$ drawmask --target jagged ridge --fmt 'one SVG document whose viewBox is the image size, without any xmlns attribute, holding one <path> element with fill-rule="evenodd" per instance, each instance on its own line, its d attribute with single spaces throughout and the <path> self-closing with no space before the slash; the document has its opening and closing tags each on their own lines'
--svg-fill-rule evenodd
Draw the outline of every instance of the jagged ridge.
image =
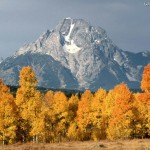
<svg viewBox="0 0 150 150">
<path fill-rule="evenodd" d="M 17 51 L 13 56 L 3 61 L 0 65 L 0 77 L 4 79 L 7 84 L 15 85 L 17 84 L 19 71 L 22 67 L 27 65 L 32 66 L 36 73 L 39 81 L 39 85 L 45 87 L 61 88 L 76 89 L 86 89 L 95 90 L 101 87 L 108 89 L 121 82 L 126 82 L 130 88 L 139 88 L 143 68 L 150 60 L 150 52 L 140 53 L 133 53 L 121 50 L 117 47 L 107 35 L 105 30 L 99 27 L 94 27 L 84 20 L 80 19 L 76 19 L 66 18 L 59 23 L 52 31 L 48 30 L 39 37 L 36 41 L 24 46 Z"/>
</svg>

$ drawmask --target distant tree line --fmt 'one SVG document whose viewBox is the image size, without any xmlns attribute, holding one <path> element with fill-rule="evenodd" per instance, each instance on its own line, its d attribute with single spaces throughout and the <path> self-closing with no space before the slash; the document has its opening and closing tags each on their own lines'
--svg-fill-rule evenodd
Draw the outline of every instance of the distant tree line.
<svg viewBox="0 0 150 150">
<path fill-rule="evenodd" d="M 94 93 L 88 90 L 79 95 L 77 94 L 73 94 L 68 97 L 61 91 L 52 91 L 50 90 L 44 93 L 37 90 L 37 81 L 36 76 L 31 67 L 23 67 L 20 73 L 19 87 L 14 95 L 12 94 L 9 87 L 5 85 L 1 79 L 0 82 L 0 141 L 5 144 L 20 142 L 44 142 L 48 143 L 66 141 L 84 140 L 117 139 L 144 138 L 150 137 L 150 63 L 145 68 L 142 76 L 141 87 L 143 93 L 135 93 L 131 92 L 125 83 L 121 83 L 108 91 L 101 88 Z"/>
</svg>

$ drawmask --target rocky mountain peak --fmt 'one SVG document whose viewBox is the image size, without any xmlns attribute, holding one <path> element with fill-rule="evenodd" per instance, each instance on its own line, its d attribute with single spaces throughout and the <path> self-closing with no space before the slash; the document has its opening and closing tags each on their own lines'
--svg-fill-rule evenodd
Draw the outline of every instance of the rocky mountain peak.
<svg viewBox="0 0 150 150">
<path fill-rule="evenodd" d="M 94 90 L 100 87 L 108 89 L 121 82 L 125 82 L 132 88 L 139 87 L 142 72 L 144 67 L 150 60 L 150 53 L 148 52 L 135 54 L 130 52 L 124 51 L 118 48 L 107 35 L 105 30 L 100 27 L 95 27 L 91 25 L 86 21 L 82 19 L 76 19 L 66 18 L 61 21 L 58 24 L 53 30 L 48 30 L 44 33 L 35 41 L 20 48 L 13 56 L 8 59 L 4 60 L 0 65 L 0 77 L 4 79 L 7 83 L 12 84 L 17 83 L 19 71 L 21 67 L 28 65 L 34 68 L 37 74 L 39 81 L 39 85 L 44 87 L 67 88 L 76 89 L 74 88 L 83 89 L 90 89 Z M 9 71 L 10 76 L 7 75 Z M 11 75 L 11 82 L 9 79 Z"/>
</svg>

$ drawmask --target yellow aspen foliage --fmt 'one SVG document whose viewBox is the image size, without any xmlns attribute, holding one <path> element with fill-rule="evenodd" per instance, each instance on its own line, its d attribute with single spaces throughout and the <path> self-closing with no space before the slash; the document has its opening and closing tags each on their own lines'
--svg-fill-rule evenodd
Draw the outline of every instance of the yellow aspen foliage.
<svg viewBox="0 0 150 150">
<path fill-rule="evenodd" d="M 92 113 L 91 114 L 91 118 L 94 126 L 99 127 L 97 128 L 101 128 L 101 122 L 103 110 L 103 104 L 105 99 L 107 95 L 106 91 L 103 89 L 99 89 L 94 95 L 93 100 L 91 106 Z"/>
<path fill-rule="evenodd" d="M 132 131 L 132 126 L 133 115 L 132 108 L 133 104 L 132 99 L 132 94 L 128 88 L 126 84 L 122 83 L 118 85 L 113 89 L 111 94 L 113 95 L 113 105 L 110 106 L 113 107 L 109 109 L 111 109 L 111 114 L 108 115 L 111 115 L 107 117 L 109 117 L 108 123 L 107 134 L 108 139 L 121 139 L 130 138 Z"/>
<path fill-rule="evenodd" d="M 138 94 L 134 94 L 134 108 L 133 110 L 135 119 L 134 117 L 134 137 L 138 138 L 142 138 L 147 136 L 150 135 L 150 97 L 149 93 L 136 93 Z"/>
<path fill-rule="evenodd" d="M 79 135 L 79 131 L 77 125 L 76 121 L 75 123 L 76 111 L 77 113 L 79 99 L 77 95 L 72 95 L 69 99 L 68 104 L 69 102 L 69 127 L 67 133 L 67 137 L 71 140 L 80 140 L 78 139 Z"/>
<path fill-rule="evenodd" d="M 28 119 L 31 124 L 31 128 L 30 135 L 34 137 L 33 140 L 36 142 L 40 141 L 38 139 L 38 138 L 43 135 L 42 130 L 44 133 L 43 129 L 43 125 L 42 127 L 43 121 L 43 119 L 41 114 L 42 112 L 42 108 L 43 104 L 41 100 L 41 97 L 39 92 L 36 92 L 34 96 L 34 98 L 30 99 L 30 100 L 27 105 L 28 105 L 28 108 L 27 113 L 30 113 L 27 115 L 26 113 L 26 116 L 28 116 Z"/>
<path fill-rule="evenodd" d="M 43 98 L 42 112 L 41 110 L 39 121 L 40 125 L 39 133 L 41 133 L 41 137 L 44 143 L 45 142 L 52 142 L 55 137 L 53 129 L 54 127 L 55 122 L 54 124 L 52 117 L 53 118 L 55 118 L 53 113 L 53 108 L 54 96 L 54 92 L 52 91 L 47 91 Z M 36 128 L 35 129 L 36 131 Z"/>
<path fill-rule="evenodd" d="M 104 108 L 104 101 L 107 95 L 107 92 L 103 89 L 99 89 L 94 95 L 93 100 L 91 104 L 91 110 L 90 115 L 92 123 L 92 138 L 95 140 L 104 139 L 106 136 L 106 127 L 105 123 Z"/>
<path fill-rule="evenodd" d="M 20 79 L 19 81 L 20 87 L 17 91 L 16 96 L 16 103 L 18 107 L 18 111 L 20 115 L 19 122 L 21 121 L 21 127 L 18 127 L 21 129 L 20 133 L 22 134 L 22 138 L 28 138 L 25 136 L 29 136 L 29 133 L 32 136 L 35 141 L 35 137 L 37 141 L 38 131 L 33 129 L 35 128 L 34 126 L 40 116 L 39 117 L 40 110 L 41 112 L 42 103 L 40 94 L 36 89 L 37 81 L 36 76 L 31 67 L 27 66 L 29 67 L 23 67 L 21 71 L 20 72 Z M 26 135 L 23 134 L 26 133 Z M 32 132 L 35 131 L 37 132 Z M 19 124 L 18 126 L 20 126 Z M 23 140 L 25 139 L 21 139 Z"/>
<path fill-rule="evenodd" d="M 9 88 L 4 84 L 2 80 L 0 80 L 0 140 L 3 141 L 3 144 L 8 143 L 13 143 L 15 141 L 16 135 L 16 109 L 17 109 L 16 105 L 14 101 L 13 95 L 10 92 Z"/>
<path fill-rule="evenodd" d="M 76 121 L 80 130 L 82 134 L 80 135 L 84 136 L 82 137 L 88 139 L 91 137 L 89 137 L 91 133 L 92 128 L 90 127 L 92 127 L 92 123 L 90 115 L 91 107 L 91 103 L 93 99 L 93 94 L 88 90 L 87 90 L 82 94 L 81 99 L 78 104 L 78 108 L 77 113 Z"/>
<path fill-rule="evenodd" d="M 107 138 L 107 134 L 108 124 L 110 123 L 108 123 L 111 117 L 114 105 L 115 105 L 115 93 L 113 89 L 109 90 L 109 91 L 106 96 L 104 100 L 103 107 L 102 115 L 103 113 L 102 117 L 103 116 L 102 118 L 104 119 L 102 120 L 104 131 L 104 138 Z"/>
<path fill-rule="evenodd" d="M 20 88 L 18 88 L 16 95 L 16 103 L 19 107 L 19 112 L 20 112 L 23 119 L 28 119 L 28 115 L 29 114 L 25 115 L 26 114 L 28 109 L 28 105 L 27 104 L 29 100 L 33 98 L 33 100 L 36 92 L 36 88 L 37 82 L 35 74 L 32 69 L 32 68 L 28 66 L 29 67 L 23 67 L 21 71 L 20 72 L 20 78 L 19 82 Z"/>
<path fill-rule="evenodd" d="M 70 140 L 74 141 L 79 140 L 80 140 L 80 132 L 78 126 L 77 128 L 77 123 L 75 122 L 70 122 L 70 125 L 68 129 L 67 136 L 69 139 Z"/>
<path fill-rule="evenodd" d="M 150 93 L 150 64 L 148 64 L 148 65 L 144 67 L 144 70 L 142 75 L 141 88 L 143 91 Z"/>
<path fill-rule="evenodd" d="M 54 92 L 50 90 L 50 91 L 47 92 L 44 96 L 44 100 L 45 106 L 52 107 L 53 103 L 54 96 Z"/>
<path fill-rule="evenodd" d="M 76 111 L 77 113 L 79 99 L 77 95 L 72 95 L 69 99 L 68 104 L 69 102 L 69 114 L 70 122 L 74 121 L 74 120 L 76 116 Z"/>
<path fill-rule="evenodd" d="M 69 120 L 67 119 L 69 118 L 68 113 L 68 107 L 69 105 L 67 101 L 69 101 L 68 100 L 64 93 L 60 92 L 61 91 L 57 92 L 49 91 L 44 95 L 44 100 L 43 98 L 44 104 L 44 120 L 45 137 L 45 141 L 48 142 L 57 142 L 61 140 L 62 140 L 62 136 L 63 136 L 65 131 L 67 130 L 66 126 L 67 126 Z"/>
<path fill-rule="evenodd" d="M 63 117 L 63 113 L 67 112 L 65 111 L 68 110 L 68 100 L 64 93 L 59 91 L 57 92 L 55 92 L 53 102 L 53 106 L 54 114 L 58 115 L 60 118 Z"/>
<path fill-rule="evenodd" d="M 50 116 L 51 120 L 52 128 L 51 128 L 55 139 L 53 140 L 56 141 L 60 141 L 64 139 L 62 138 L 66 136 L 64 135 L 66 135 L 69 124 L 69 115 L 68 111 L 69 107 L 68 100 L 66 96 L 63 92 L 62 92 L 59 91 L 54 93 L 54 99 L 53 97 L 52 107 L 50 109 Z"/>
<path fill-rule="evenodd" d="M 34 137 L 34 142 L 39 142 L 39 141 L 43 142 L 47 142 L 46 141 L 47 136 L 46 138 L 47 133 L 50 129 L 51 128 L 47 129 L 46 126 L 47 128 L 46 116 L 47 118 L 47 110 L 43 103 L 40 103 L 42 104 L 38 104 L 40 105 L 38 106 L 33 107 L 37 109 L 36 110 L 33 114 L 34 115 L 32 119 L 31 124 L 32 127 L 30 131 L 30 135 Z"/>
<path fill-rule="evenodd" d="M 115 93 L 113 89 L 109 90 L 109 91 L 104 101 L 104 106 L 103 106 L 105 110 L 104 112 L 103 112 L 105 116 L 107 119 L 107 121 L 110 117 L 112 113 L 113 107 L 115 104 Z"/>
<path fill-rule="evenodd" d="M 36 76 L 34 72 L 30 66 L 26 66 L 28 67 L 23 67 L 21 71 L 20 70 L 20 74 L 19 78 L 20 76 L 19 84 L 21 87 L 28 88 L 35 88 L 37 85 L 37 81 Z"/>
</svg>

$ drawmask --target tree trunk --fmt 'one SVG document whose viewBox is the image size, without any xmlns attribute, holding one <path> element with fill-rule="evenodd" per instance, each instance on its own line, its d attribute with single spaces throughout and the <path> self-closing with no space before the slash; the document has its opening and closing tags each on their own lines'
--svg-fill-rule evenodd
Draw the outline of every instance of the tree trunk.
<svg viewBox="0 0 150 150">
<path fill-rule="evenodd" d="M 38 135 L 35 135 L 35 138 L 37 144 L 38 142 Z"/>
<path fill-rule="evenodd" d="M 5 135 L 3 131 L 3 145 L 5 145 Z"/>
</svg>

